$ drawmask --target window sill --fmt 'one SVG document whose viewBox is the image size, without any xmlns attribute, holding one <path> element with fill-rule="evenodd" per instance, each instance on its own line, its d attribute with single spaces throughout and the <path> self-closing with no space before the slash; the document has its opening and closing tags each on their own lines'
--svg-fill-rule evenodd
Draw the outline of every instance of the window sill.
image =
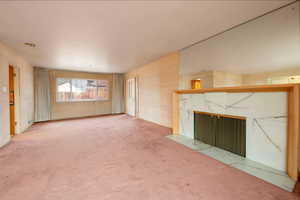
<svg viewBox="0 0 300 200">
<path fill-rule="evenodd" d="M 84 102 L 101 102 L 110 101 L 110 99 L 102 100 L 98 100 L 90 99 L 92 100 L 87 99 L 85 100 L 76 100 L 62 101 L 56 101 L 56 103 L 69 103 Z"/>
</svg>

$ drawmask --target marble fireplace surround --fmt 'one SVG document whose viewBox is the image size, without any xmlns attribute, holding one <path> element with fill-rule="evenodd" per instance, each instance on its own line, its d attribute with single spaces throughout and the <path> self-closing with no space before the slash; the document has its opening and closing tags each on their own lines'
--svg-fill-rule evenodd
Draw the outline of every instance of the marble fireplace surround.
<svg viewBox="0 0 300 200">
<path fill-rule="evenodd" d="M 286 84 L 284 85 L 275 85 L 253 86 L 218 88 L 191 90 L 179 90 L 174 92 L 173 97 L 173 134 L 180 135 L 193 139 L 194 135 L 194 111 L 206 112 L 224 115 L 239 116 L 246 118 L 246 158 L 273 168 L 287 173 L 292 179 L 297 180 L 298 176 L 298 146 L 299 112 L 299 84 Z"/>
</svg>

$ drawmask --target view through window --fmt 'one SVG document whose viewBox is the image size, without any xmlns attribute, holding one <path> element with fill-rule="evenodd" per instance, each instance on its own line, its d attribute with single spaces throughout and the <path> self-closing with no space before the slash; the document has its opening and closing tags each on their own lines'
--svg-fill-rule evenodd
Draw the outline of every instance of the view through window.
<svg viewBox="0 0 300 200">
<path fill-rule="evenodd" d="M 57 86 L 57 90 L 56 101 L 60 102 L 75 101 L 79 101 L 100 100 L 108 100 L 109 98 L 109 85 L 107 80 L 82 79 L 62 78 L 57 78 L 56 81 Z"/>
</svg>

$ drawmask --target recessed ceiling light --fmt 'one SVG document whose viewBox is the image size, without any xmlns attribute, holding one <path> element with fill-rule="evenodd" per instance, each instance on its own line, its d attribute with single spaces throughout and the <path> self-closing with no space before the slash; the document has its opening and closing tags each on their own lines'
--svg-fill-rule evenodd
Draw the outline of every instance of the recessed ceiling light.
<svg viewBox="0 0 300 200">
<path fill-rule="evenodd" d="M 25 43 L 24 44 L 24 45 L 34 48 L 36 47 L 36 44 L 27 42 Z"/>
</svg>

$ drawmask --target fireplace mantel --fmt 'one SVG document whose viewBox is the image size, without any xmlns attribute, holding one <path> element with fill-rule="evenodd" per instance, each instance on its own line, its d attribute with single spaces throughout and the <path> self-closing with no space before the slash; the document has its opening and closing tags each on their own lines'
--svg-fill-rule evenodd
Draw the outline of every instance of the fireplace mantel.
<svg viewBox="0 0 300 200">
<path fill-rule="evenodd" d="M 244 86 L 234 87 L 212 88 L 199 89 L 183 90 L 178 90 L 174 91 L 173 96 L 173 123 L 172 127 L 174 136 L 179 134 L 179 122 L 180 118 L 179 113 L 179 99 L 181 95 L 192 94 L 218 93 L 264 93 L 271 92 L 269 93 L 280 92 L 287 92 L 287 132 L 286 153 L 287 151 L 286 160 L 286 172 L 292 179 L 297 180 L 298 178 L 298 158 L 299 124 L 299 84 L 281 84 L 279 85 L 266 85 Z"/>
<path fill-rule="evenodd" d="M 289 91 L 293 89 L 294 87 L 298 87 L 300 84 L 275 84 L 273 85 L 256 85 L 248 86 L 228 87 L 210 88 L 196 89 L 180 90 L 176 90 L 175 93 L 180 94 L 195 94 L 199 93 L 218 92 L 264 92 Z"/>
</svg>

